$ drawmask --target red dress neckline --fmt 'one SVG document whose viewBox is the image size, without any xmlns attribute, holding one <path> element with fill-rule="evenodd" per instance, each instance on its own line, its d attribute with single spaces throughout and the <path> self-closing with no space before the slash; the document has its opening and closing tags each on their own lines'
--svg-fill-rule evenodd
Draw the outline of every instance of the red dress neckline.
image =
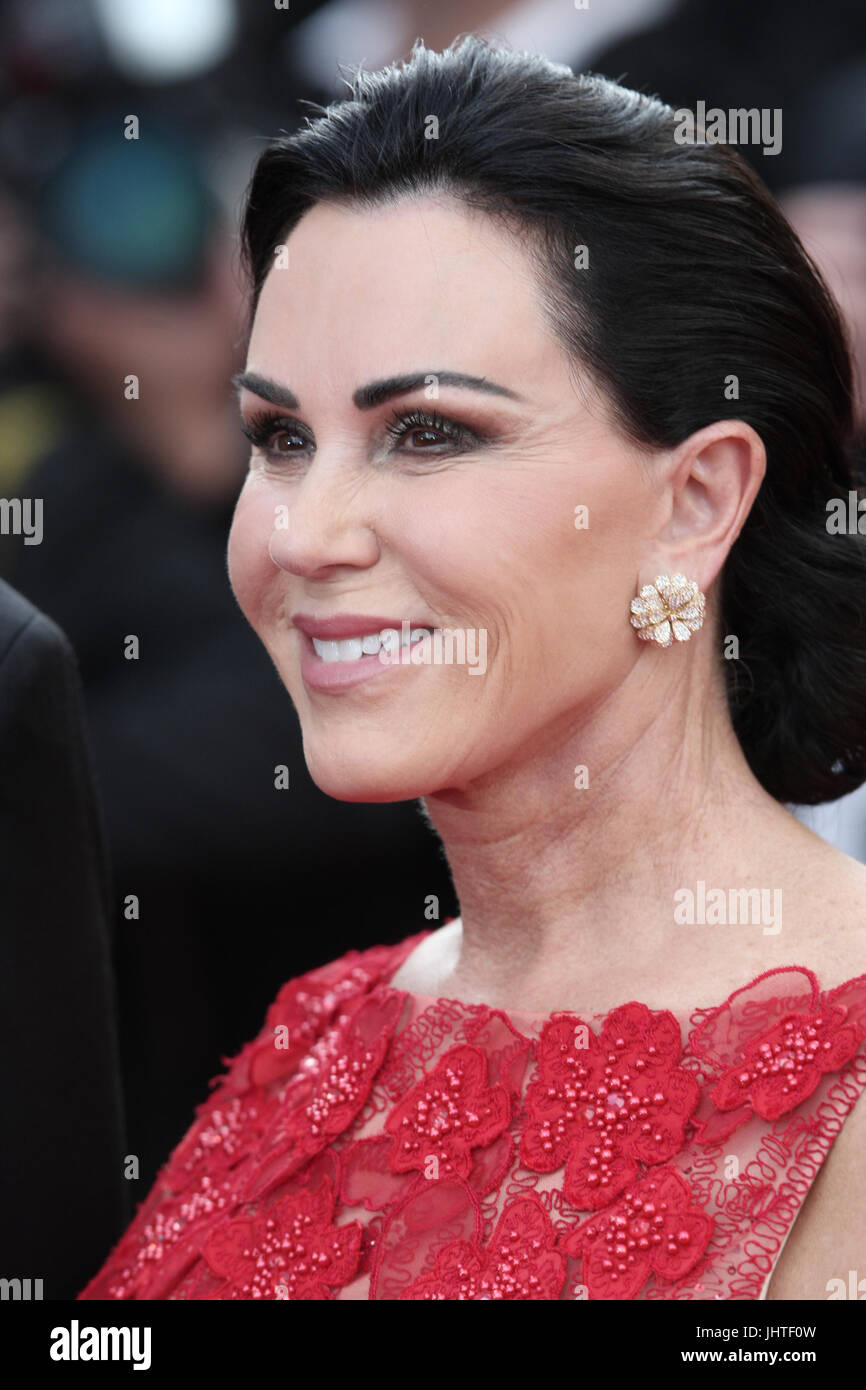
<svg viewBox="0 0 866 1390">
<path fill-rule="evenodd" d="M 652 1008 L 654 1012 L 665 1010 L 687 1027 L 695 1017 L 702 1018 L 728 1006 L 736 999 L 771 977 L 796 974 L 803 977 L 808 986 L 802 993 L 811 995 L 809 1005 L 815 1007 L 822 992 L 822 986 L 817 973 L 808 967 L 794 962 L 770 968 L 751 977 L 735 990 L 715 1000 L 683 1009 L 671 1009 L 663 1004 L 648 1006 L 644 1000 L 633 997 L 602 1011 L 588 1011 L 564 1005 L 547 1011 L 535 1011 L 457 999 L 447 995 L 430 995 L 391 985 L 391 980 L 423 942 L 441 928 L 430 928 L 414 934 L 393 947 L 395 954 L 394 963 L 383 973 L 376 989 L 380 997 L 399 996 L 415 1002 L 418 1007 L 450 1006 L 462 1010 L 482 1010 L 506 1018 L 516 1025 L 520 1020 L 531 1025 L 542 1024 L 559 1015 L 572 1015 L 600 1023 L 621 1009 L 637 1004 Z M 837 986 L 824 991 L 829 997 L 859 981 L 866 981 L 866 971 L 859 975 L 847 978 Z M 450 917 L 442 925 L 454 920 Z"/>
<path fill-rule="evenodd" d="M 285 983 L 268 1011 L 262 1029 L 226 1067 L 121 1239 L 80 1299 L 400 1299 L 693 1300 L 762 1298 L 799 1209 L 846 1118 L 866 1087 L 866 973 L 822 993 L 816 973 L 798 964 L 763 971 L 720 1002 L 684 1014 L 631 1001 L 600 1014 L 508 1010 L 402 990 L 389 982 L 434 927 L 394 945 L 353 952 Z"/>
</svg>

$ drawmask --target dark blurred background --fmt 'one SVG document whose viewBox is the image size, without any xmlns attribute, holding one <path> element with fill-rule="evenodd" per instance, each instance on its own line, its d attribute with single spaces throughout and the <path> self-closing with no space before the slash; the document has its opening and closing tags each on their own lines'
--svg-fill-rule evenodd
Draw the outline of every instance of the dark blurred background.
<svg viewBox="0 0 866 1390">
<path fill-rule="evenodd" d="M 461 32 L 480 31 L 663 97 L 675 107 L 781 108 L 783 144 L 777 155 L 740 147 L 788 211 L 841 301 L 859 357 L 860 421 L 866 421 L 866 7 L 861 0 L 727 0 L 535 0 L 520 4 L 400 0 L 276 0 L 0 0 L 0 499 L 41 499 L 42 535 L 0 534 L 0 574 L 65 630 L 77 658 L 113 877 L 112 961 L 117 987 L 127 1152 L 140 1158 L 136 1202 L 185 1128 L 222 1061 L 256 1032 L 281 982 L 350 949 L 396 940 L 434 924 L 423 915 L 428 895 L 440 897 L 439 922 L 458 911 L 439 847 L 414 805 L 352 806 L 322 796 L 306 774 L 296 716 L 268 658 L 236 607 L 226 574 L 226 538 L 247 458 L 229 378 L 244 362 L 245 316 L 237 248 L 238 211 L 253 161 L 267 140 L 302 121 L 305 101 L 328 102 L 343 93 L 339 64 L 372 68 L 406 55 L 416 35 L 441 48 Z M 860 792 L 808 818 L 849 852 L 866 859 L 866 798 Z M 278 763 L 290 767 L 290 790 L 273 788 Z M 123 657 L 130 634 L 141 643 L 138 661 Z M 129 894 L 140 899 L 137 919 L 123 913 Z"/>
</svg>

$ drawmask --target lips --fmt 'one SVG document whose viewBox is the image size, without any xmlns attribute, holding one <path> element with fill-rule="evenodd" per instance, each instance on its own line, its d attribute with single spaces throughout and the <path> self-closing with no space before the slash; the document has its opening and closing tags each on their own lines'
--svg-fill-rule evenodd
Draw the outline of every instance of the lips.
<svg viewBox="0 0 866 1390">
<path fill-rule="evenodd" d="M 325 641 L 339 641 L 352 638 L 360 638 L 381 633 L 385 630 L 395 630 L 400 634 L 403 629 L 403 623 L 408 621 L 410 629 L 433 631 L 434 625 L 423 618 L 416 620 L 403 617 L 384 617 L 377 615 L 349 614 L 338 614 L 327 617 L 316 617 L 302 613 L 294 613 L 291 618 L 291 624 L 309 637 Z"/>
<path fill-rule="evenodd" d="M 336 693 L 363 682 L 378 680 L 395 671 L 418 669 L 387 658 L 385 654 L 398 656 L 400 648 L 420 639 L 423 634 L 437 631 L 432 624 L 376 615 L 342 614 L 319 618 L 300 613 L 291 617 L 292 625 L 302 634 L 301 673 L 308 688 L 325 693 Z"/>
</svg>

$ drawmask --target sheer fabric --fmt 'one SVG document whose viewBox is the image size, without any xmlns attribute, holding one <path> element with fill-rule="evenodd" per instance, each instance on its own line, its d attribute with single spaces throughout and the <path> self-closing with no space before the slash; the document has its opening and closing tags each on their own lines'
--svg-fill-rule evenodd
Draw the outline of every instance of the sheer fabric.
<svg viewBox="0 0 866 1390">
<path fill-rule="evenodd" d="M 388 984 L 405 958 L 431 933 L 425 931 L 395 946 L 351 953 L 282 987 L 258 1036 L 230 1060 L 124 1235 L 79 1299 L 432 1299 L 745 1300 L 762 1298 L 793 1221 L 838 1132 L 866 1085 L 866 974 L 824 994 L 813 972 L 798 966 L 770 971 L 746 984 L 720 1005 L 680 1018 L 633 1001 L 600 1016 L 521 1014 L 407 993 Z"/>
</svg>

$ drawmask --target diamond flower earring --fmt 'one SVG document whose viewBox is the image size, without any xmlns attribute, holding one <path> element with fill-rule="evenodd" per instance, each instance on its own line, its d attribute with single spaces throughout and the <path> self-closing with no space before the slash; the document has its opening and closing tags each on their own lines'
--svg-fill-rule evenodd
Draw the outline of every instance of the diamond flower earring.
<svg viewBox="0 0 866 1390">
<path fill-rule="evenodd" d="M 703 625 L 706 602 L 705 597 L 695 581 L 688 581 L 684 575 L 678 573 L 670 577 L 663 575 L 657 576 L 653 584 L 647 584 L 640 589 L 639 596 L 632 600 L 630 621 L 641 640 L 657 642 L 662 647 L 670 646 L 673 640 L 684 642 Z"/>
</svg>

